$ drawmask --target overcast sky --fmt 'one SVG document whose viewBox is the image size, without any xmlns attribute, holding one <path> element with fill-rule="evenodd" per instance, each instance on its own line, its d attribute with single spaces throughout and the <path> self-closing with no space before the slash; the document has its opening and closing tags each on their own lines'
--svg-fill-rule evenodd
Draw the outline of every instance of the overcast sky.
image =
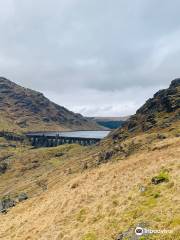
<svg viewBox="0 0 180 240">
<path fill-rule="evenodd" d="M 88 116 L 122 116 L 131 114 L 159 89 L 167 87 L 172 79 L 180 76 L 180 19 L 179 14 L 180 0 L 52 0 L 0 0 L 0 75 L 10 79 L 21 85 L 43 92 L 51 100 L 72 110 Z"/>
</svg>

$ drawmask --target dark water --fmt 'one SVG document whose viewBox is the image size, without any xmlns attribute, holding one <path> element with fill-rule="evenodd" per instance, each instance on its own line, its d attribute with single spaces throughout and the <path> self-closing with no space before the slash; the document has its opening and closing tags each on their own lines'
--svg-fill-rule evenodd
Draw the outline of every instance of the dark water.
<svg viewBox="0 0 180 240">
<path fill-rule="evenodd" d="M 70 131 L 66 132 L 42 132 L 30 133 L 26 135 L 31 135 L 31 136 L 35 135 L 42 136 L 42 135 L 49 136 L 56 136 L 58 134 L 59 136 L 66 137 L 71 137 L 88 138 L 97 138 L 102 139 L 107 136 L 110 132 L 111 131 Z"/>
</svg>

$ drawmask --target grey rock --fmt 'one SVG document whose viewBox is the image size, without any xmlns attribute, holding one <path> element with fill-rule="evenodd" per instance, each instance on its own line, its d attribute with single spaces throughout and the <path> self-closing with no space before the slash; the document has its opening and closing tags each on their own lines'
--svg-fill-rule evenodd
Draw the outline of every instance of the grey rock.
<svg viewBox="0 0 180 240">
<path fill-rule="evenodd" d="M 102 152 L 100 153 L 97 161 L 97 165 L 100 165 L 102 163 L 107 163 L 112 157 L 115 153 L 113 150 L 112 151 Z"/>
<path fill-rule="evenodd" d="M 24 201 L 28 199 L 28 195 L 25 193 L 21 193 L 20 195 L 19 193 L 18 200 L 20 202 Z"/>
<path fill-rule="evenodd" d="M 140 186 L 139 191 L 142 192 L 142 193 L 146 191 L 146 187 L 142 186 Z"/>
<path fill-rule="evenodd" d="M 3 210 L 3 205 L 1 199 L 0 201 L 0 212 L 4 211 Z"/>
<path fill-rule="evenodd" d="M 180 78 L 175 78 L 177 79 L 174 79 L 171 83 L 170 87 L 176 87 L 180 86 Z"/>
<path fill-rule="evenodd" d="M 9 197 L 7 198 L 3 200 L 2 199 L 3 208 L 6 209 L 14 207 L 15 205 L 16 204 L 14 200 Z"/>
<path fill-rule="evenodd" d="M 56 157 L 60 157 L 64 156 L 64 153 L 62 152 L 58 152 L 60 153 L 56 153 L 55 156 Z"/>
<path fill-rule="evenodd" d="M 157 134 L 157 138 L 161 140 L 167 139 L 165 138 L 167 137 L 163 134 Z"/>
<path fill-rule="evenodd" d="M 151 184 L 157 185 L 163 182 L 166 182 L 167 180 L 165 178 L 153 177 L 151 181 L 153 183 Z"/>
<path fill-rule="evenodd" d="M 124 236 L 123 237 L 123 233 L 119 234 L 115 239 L 116 240 L 123 240 Z"/>
<path fill-rule="evenodd" d="M 82 169 L 83 170 L 87 170 L 88 168 L 88 164 L 89 163 L 85 162 L 83 163 L 82 164 L 81 170 Z"/>
<path fill-rule="evenodd" d="M 6 162 L 2 162 L 1 164 L 0 162 L 0 174 L 3 174 L 7 171 L 8 165 Z"/>
</svg>

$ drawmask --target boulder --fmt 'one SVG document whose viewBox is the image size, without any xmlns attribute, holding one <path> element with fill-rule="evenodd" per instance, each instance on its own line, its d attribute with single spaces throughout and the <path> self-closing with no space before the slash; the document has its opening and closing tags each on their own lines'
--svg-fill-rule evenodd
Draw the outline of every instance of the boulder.
<svg viewBox="0 0 180 240">
<path fill-rule="evenodd" d="M 6 162 L 2 162 L 1 164 L 0 162 L 0 174 L 3 174 L 7 171 L 8 165 Z"/>
<path fill-rule="evenodd" d="M 0 211 L 1 213 L 5 213 L 8 211 L 6 210 L 13 207 L 17 204 L 16 203 L 12 198 L 11 200 L 10 196 L 4 196 L 0 201 Z"/>
<path fill-rule="evenodd" d="M 103 152 L 100 153 L 97 161 L 97 165 L 100 165 L 102 163 L 107 163 L 112 157 L 115 153 L 112 149 L 111 151 Z"/>
<path fill-rule="evenodd" d="M 157 134 L 157 138 L 161 140 L 167 139 L 165 138 L 167 137 L 163 134 Z"/>
<path fill-rule="evenodd" d="M 56 153 L 55 156 L 56 157 L 61 157 L 65 155 L 63 152 L 58 152 L 60 153 Z"/>
<path fill-rule="evenodd" d="M 0 212 L 4 211 L 3 210 L 3 205 L 1 199 L 0 201 Z"/>
<path fill-rule="evenodd" d="M 169 181 L 169 177 L 167 173 L 166 172 L 162 172 L 157 176 L 153 177 L 151 180 L 152 184 L 156 185 L 159 184 L 163 182 L 168 182 Z"/>
<path fill-rule="evenodd" d="M 24 201 L 28 199 L 28 195 L 25 193 L 20 193 L 18 197 L 18 201 L 20 202 Z"/>
<path fill-rule="evenodd" d="M 165 179 L 163 178 L 153 177 L 151 181 L 154 185 L 157 185 L 163 182 L 165 182 Z"/>
</svg>

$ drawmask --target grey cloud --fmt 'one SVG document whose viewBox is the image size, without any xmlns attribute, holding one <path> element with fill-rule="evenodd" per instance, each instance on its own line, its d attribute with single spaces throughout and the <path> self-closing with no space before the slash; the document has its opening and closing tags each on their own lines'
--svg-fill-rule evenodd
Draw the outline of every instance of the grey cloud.
<svg viewBox="0 0 180 240">
<path fill-rule="evenodd" d="M 179 65 L 180 49 L 179 45 L 180 33 L 180 22 L 179 15 L 180 1 L 148 0 L 90 0 L 37 0 L 5 0 L 0 2 L 0 74 L 10 78 L 18 83 L 44 92 L 55 101 L 74 110 L 78 110 L 85 114 L 101 114 L 105 115 L 114 114 L 124 114 L 124 110 L 119 111 L 117 106 L 129 104 L 129 113 L 134 112 L 137 107 L 143 103 L 146 98 L 151 96 L 153 91 L 161 87 L 167 87 L 171 79 L 179 76 Z M 100 101 L 102 105 L 97 108 L 95 101 L 90 104 L 76 93 L 76 102 L 72 99 L 69 103 L 69 93 L 73 92 L 92 93 L 91 98 L 99 100 L 98 96 L 105 98 L 104 103 Z M 148 93 L 140 98 L 132 95 L 132 91 L 140 87 L 143 92 Z M 127 99 L 126 104 L 119 98 L 111 99 L 115 92 Z"/>
</svg>

